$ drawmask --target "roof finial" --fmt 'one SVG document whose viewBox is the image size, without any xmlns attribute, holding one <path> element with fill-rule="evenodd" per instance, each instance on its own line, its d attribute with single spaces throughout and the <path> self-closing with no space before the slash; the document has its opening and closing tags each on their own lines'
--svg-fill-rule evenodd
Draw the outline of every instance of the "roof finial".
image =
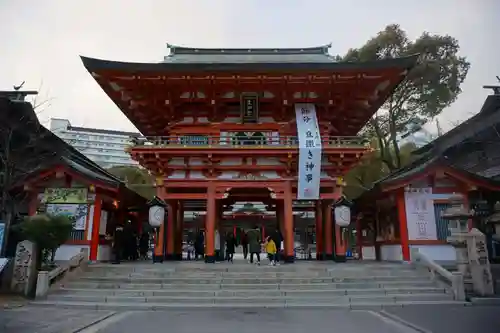
<svg viewBox="0 0 500 333">
<path fill-rule="evenodd" d="M 482 87 L 485 89 L 492 89 L 494 95 L 500 95 L 500 85 L 486 85 Z M 500 76 L 496 76 L 497 82 L 498 80 L 500 84 Z"/>
</svg>

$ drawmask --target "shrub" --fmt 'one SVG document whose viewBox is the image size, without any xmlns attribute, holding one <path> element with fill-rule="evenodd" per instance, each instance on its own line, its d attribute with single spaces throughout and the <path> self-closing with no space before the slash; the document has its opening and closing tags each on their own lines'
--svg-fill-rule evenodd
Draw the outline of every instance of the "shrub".
<svg viewBox="0 0 500 333">
<path fill-rule="evenodd" d="M 42 257 L 40 263 L 47 264 L 53 263 L 56 250 L 69 239 L 71 231 L 73 230 L 73 223 L 69 217 L 61 215 L 49 215 L 41 214 L 25 218 L 17 227 L 21 233 L 22 239 L 28 240 L 36 244 L 38 252 Z"/>
</svg>

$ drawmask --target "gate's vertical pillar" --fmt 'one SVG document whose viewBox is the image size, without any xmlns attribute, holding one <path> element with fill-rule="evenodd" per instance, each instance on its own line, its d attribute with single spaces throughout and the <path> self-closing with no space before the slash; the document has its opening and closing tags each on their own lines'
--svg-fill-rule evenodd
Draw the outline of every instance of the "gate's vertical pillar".
<svg viewBox="0 0 500 333">
<path fill-rule="evenodd" d="M 175 215 L 174 217 L 176 211 L 174 205 L 175 207 L 175 202 L 169 202 L 167 207 L 167 211 L 166 244 L 166 249 L 165 260 L 175 260 Z"/>
<path fill-rule="evenodd" d="M 293 202 L 291 182 L 286 180 L 284 191 L 283 209 L 284 225 L 284 246 L 285 250 L 284 261 L 288 263 L 293 263 L 295 258 L 294 249 L 294 232 L 293 209 Z"/>
<path fill-rule="evenodd" d="M 346 250 L 344 237 L 343 233 L 343 229 L 339 225 L 335 224 L 335 261 L 338 262 L 345 262 L 346 260 Z"/>
<path fill-rule="evenodd" d="M 332 205 L 330 204 L 324 204 L 323 207 L 323 214 L 325 222 L 324 232 L 325 236 L 324 238 L 325 240 L 325 260 L 333 260 L 334 256 L 333 255 L 333 235 L 332 212 Z"/>
<path fill-rule="evenodd" d="M 215 238 L 216 214 L 217 214 L 216 207 L 216 197 L 215 188 L 214 184 L 209 184 L 207 191 L 207 203 L 205 223 L 205 262 L 210 263 L 215 263 L 215 248 L 214 244 Z"/>
<path fill-rule="evenodd" d="M 176 252 L 176 260 L 182 260 L 182 256 L 183 232 L 183 207 L 182 202 L 178 201 L 176 204 L 176 225 L 175 223 L 176 228 L 175 239 L 176 249 L 175 254 Z"/>
<path fill-rule="evenodd" d="M 316 245 L 316 259 L 319 260 L 324 260 L 324 240 L 323 219 L 322 204 L 321 200 L 317 200 L 316 202 L 315 209 L 315 223 Z"/>
<path fill-rule="evenodd" d="M 92 228 L 90 244 L 89 259 L 91 261 L 97 261 L 98 256 L 99 240 L 99 233 L 101 216 L 102 204 L 102 199 L 100 194 L 96 194 L 94 204 L 93 216 L 92 221 Z"/>
<path fill-rule="evenodd" d="M 165 227 L 166 225 L 165 216 L 164 216 L 161 224 L 154 236 L 153 262 L 163 262 L 164 258 L 165 250 L 164 246 L 165 242 Z M 157 181 L 158 186 L 157 187 L 157 196 L 163 200 L 165 191 L 164 187 L 162 187 L 162 179 L 158 178 Z M 166 212 L 168 215 L 168 206 Z"/>
<path fill-rule="evenodd" d="M 398 216 L 400 232 L 400 237 L 402 253 L 402 257 L 403 261 L 410 261 L 410 251 L 408 230 L 407 223 L 406 210 L 405 193 L 402 188 L 396 195 L 396 201 Z"/>
</svg>

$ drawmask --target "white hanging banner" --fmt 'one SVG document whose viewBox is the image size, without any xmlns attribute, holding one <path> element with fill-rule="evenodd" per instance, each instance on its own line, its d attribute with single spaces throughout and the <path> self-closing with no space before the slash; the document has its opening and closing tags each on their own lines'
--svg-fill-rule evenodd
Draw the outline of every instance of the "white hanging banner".
<svg viewBox="0 0 500 333">
<path fill-rule="evenodd" d="M 312 103 L 295 104 L 297 130 L 299 145 L 298 185 L 297 200 L 318 200 L 320 196 L 321 160 L 322 160 L 322 147 L 315 107 Z"/>
<path fill-rule="evenodd" d="M 432 196 L 432 188 L 411 188 L 405 192 L 405 203 L 407 224 L 408 236 L 409 240 L 437 240 L 437 229 L 434 202 Z"/>
</svg>

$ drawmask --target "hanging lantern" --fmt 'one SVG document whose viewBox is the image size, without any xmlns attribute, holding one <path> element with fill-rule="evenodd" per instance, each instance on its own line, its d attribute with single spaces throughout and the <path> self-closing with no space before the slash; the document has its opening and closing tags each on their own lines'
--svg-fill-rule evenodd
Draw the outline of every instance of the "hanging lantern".
<svg viewBox="0 0 500 333">
<path fill-rule="evenodd" d="M 149 224 L 154 228 L 159 228 L 163 222 L 165 217 L 165 211 L 166 203 L 162 200 L 157 197 L 155 197 L 147 203 L 149 207 Z"/>
<path fill-rule="evenodd" d="M 352 202 L 348 200 L 343 196 L 338 201 L 334 203 L 334 211 L 335 223 L 341 227 L 348 227 L 351 221 L 351 210 Z"/>
</svg>

